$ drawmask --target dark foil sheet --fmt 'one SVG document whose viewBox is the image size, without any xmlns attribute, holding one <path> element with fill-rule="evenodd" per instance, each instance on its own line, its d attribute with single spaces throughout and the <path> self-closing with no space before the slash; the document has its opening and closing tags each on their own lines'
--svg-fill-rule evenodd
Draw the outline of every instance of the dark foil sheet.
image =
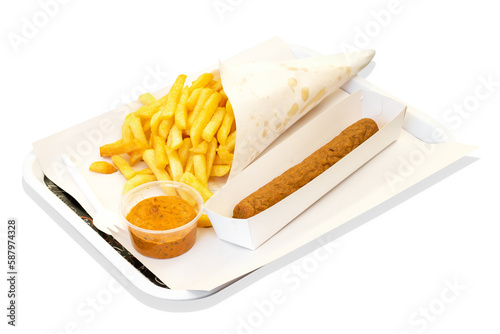
<svg viewBox="0 0 500 334">
<path fill-rule="evenodd" d="M 112 236 L 105 233 L 97 229 L 93 224 L 92 218 L 84 209 L 73 197 L 58 186 L 45 176 L 44 177 L 44 182 L 51 192 L 52 192 L 69 207 L 91 228 L 113 248 L 117 252 L 150 281 L 156 285 L 168 289 L 168 286 L 166 285 L 146 267 L 132 254 L 124 247 Z"/>
</svg>

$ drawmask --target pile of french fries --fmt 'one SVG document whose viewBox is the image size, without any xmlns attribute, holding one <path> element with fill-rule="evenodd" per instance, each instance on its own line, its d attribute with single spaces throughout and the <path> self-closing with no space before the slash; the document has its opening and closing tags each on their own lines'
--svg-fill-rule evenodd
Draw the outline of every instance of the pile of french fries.
<svg viewBox="0 0 500 334">
<path fill-rule="evenodd" d="M 215 78 L 213 73 L 203 73 L 190 85 L 185 85 L 186 75 L 179 75 L 168 94 L 158 99 L 147 93 L 140 96 L 139 101 L 144 105 L 127 115 L 122 126 L 122 138 L 114 142 L 100 147 L 100 157 L 110 157 L 112 164 L 105 161 L 97 161 L 91 164 L 89 170 L 100 173 L 112 173 L 119 170 L 126 180 L 123 190 L 124 194 L 140 184 L 157 180 L 174 180 L 190 185 L 200 193 L 206 202 L 213 194 L 208 188 L 209 177 L 220 177 L 226 175 L 230 170 L 232 162 L 236 137 L 236 131 L 232 106 L 223 89 L 220 78 Z M 132 169 L 140 161 L 144 161 L 149 168 L 138 170 Z M 199 222 L 197 226 L 212 226 L 205 215 Z"/>
</svg>

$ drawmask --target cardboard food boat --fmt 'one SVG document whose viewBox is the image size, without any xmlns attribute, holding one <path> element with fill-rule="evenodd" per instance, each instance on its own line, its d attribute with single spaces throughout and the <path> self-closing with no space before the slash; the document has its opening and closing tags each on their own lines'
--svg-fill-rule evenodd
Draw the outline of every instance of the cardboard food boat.
<svg viewBox="0 0 500 334">
<path fill-rule="evenodd" d="M 312 57 L 283 62 L 251 63 L 226 65 L 222 63 L 220 69 L 224 89 L 233 106 L 238 131 L 233 163 L 228 182 L 207 201 L 205 209 L 217 234 L 218 238 L 253 250 L 257 248 L 330 190 L 390 144 L 398 137 L 402 127 L 406 108 L 403 104 L 369 91 L 359 91 L 349 94 L 339 89 L 369 63 L 374 55 L 374 51 L 366 50 L 337 55 Z M 304 159 L 333 138 L 350 125 L 365 116 L 375 120 L 380 129 L 377 133 L 322 174 L 294 193 L 268 209 L 253 217 L 246 219 L 232 219 L 233 207 L 247 196 Z"/>
</svg>

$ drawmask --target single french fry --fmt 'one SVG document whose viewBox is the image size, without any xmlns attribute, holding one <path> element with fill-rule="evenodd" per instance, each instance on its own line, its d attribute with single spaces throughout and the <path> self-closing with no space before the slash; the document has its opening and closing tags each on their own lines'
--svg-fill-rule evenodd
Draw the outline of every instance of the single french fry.
<svg viewBox="0 0 500 334">
<path fill-rule="evenodd" d="M 113 155 L 111 158 L 114 165 L 127 180 L 135 176 L 136 172 L 133 170 L 129 164 L 126 159 L 125 159 L 120 155 Z"/>
<path fill-rule="evenodd" d="M 203 154 L 207 153 L 208 147 L 208 142 L 204 141 L 203 141 L 196 146 L 197 147 L 193 147 L 189 150 L 192 151 L 190 152 Z"/>
<path fill-rule="evenodd" d="M 213 164 L 216 165 L 223 165 L 224 163 L 224 162 L 221 157 L 217 154 L 216 154 Z"/>
<path fill-rule="evenodd" d="M 135 171 L 136 174 L 149 174 L 154 175 L 154 174 L 151 168 L 147 167 L 149 168 L 146 168 L 138 170 Z"/>
<path fill-rule="evenodd" d="M 182 91 L 183 87 L 186 77 L 185 75 L 179 75 L 171 88 L 169 92 L 162 100 L 165 102 L 161 105 L 156 113 L 152 115 L 151 120 L 151 130 L 152 134 L 157 135 L 158 133 L 158 128 L 160 124 L 163 120 L 167 120 L 173 117 L 180 93 Z"/>
<path fill-rule="evenodd" d="M 162 139 L 166 141 L 167 138 L 171 128 L 174 123 L 174 119 L 172 118 L 170 119 L 161 121 L 161 122 L 158 129 L 158 136 L 162 138 Z"/>
<path fill-rule="evenodd" d="M 198 191 L 201 195 L 204 201 L 206 201 L 213 195 L 211 191 L 198 180 L 192 173 L 188 172 L 184 172 L 180 180 L 180 182 L 184 183 L 192 187 Z"/>
<path fill-rule="evenodd" d="M 148 147 L 149 144 L 144 132 L 140 118 L 134 115 L 130 118 L 130 127 L 133 135 L 144 147 Z"/>
<path fill-rule="evenodd" d="M 211 89 L 212 89 L 217 92 L 221 90 L 222 88 L 222 83 L 220 79 L 218 80 L 212 80 L 207 87 Z"/>
<path fill-rule="evenodd" d="M 149 119 L 151 118 L 153 114 L 157 112 L 159 107 L 159 103 L 157 102 L 151 105 L 145 106 L 144 105 L 140 107 L 135 111 L 132 113 L 136 116 L 141 118 L 142 119 Z"/>
<path fill-rule="evenodd" d="M 226 112 L 226 109 L 223 107 L 218 107 L 210 120 L 202 132 L 202 137 L 205 141 L 210 142 L 219 128 Z"/>
<path fill-rule="evenodd" d="M 152 148 L 154 145 L 153 146 L 153 141 L 154 137 L 158 136 L 159 135 L 154 135 L 151 133 L 150 133 L 148 141 L 149 143 L 148 148 Z"/>
<path fill-rule="evenodd" d="M 130 166 L 134 166 L 135 165 L 142 160 L 142 155 L 145 149 L 146 148 L 141 148 L 130 152 L 129 163 Z"/>
<path fill-rule="evenodd" d="M 228 151 L 221 149 L 219 149 L 217 153 L 217 155 L 219 158 L 219 160 L 218 161 L 216 157 L 217 162 L 214 161 L 214 165 L 215 163 L 219 164 L 223 164 L 232 165 L 233 155 L 233 154 L 228 152 Z"/>
<path fill-rule="evenodd" d="M 204 154 L 194 154 L 193 159 L 194 170 L 196 178 L 206 187 L 208 186 L 208 177 L 207 170 L 206 155 Z"/>
<path fill-rule="evenodd" d="M 226 165 L 220 164 L 218 165 L 214 164 L 211 169 L 211 173 L 210 176 L 219 177 L 223 176 L 229 173 L 231 167 L 230 165 Z"/>
<path fill-rule="evenodd" d="M 169 176 L 173 181 L 174 179 L 173 175 L 170 165 L 167 165 L 165 169 L 169 175 Z"/>
<path fill-rule="evenodd" d="M 221 107 L 225 107 L 227 103 L 228 99 L 228 98 L 223 88 L 218 92 L 221 94 L 221 101 L 219 102 L 219 106 Z"/>
<path fill-rule="evenodd" d="M 147 106 L 142 106 L 135 111 L 134 114 L 142 119 L 149 119 L 166 103 L 168 96 L 168 94 L 164 96 Z"/>
<path fill-rule="evenodd" d="M 169 162 L 169 167 L 171 171 L 171 175 L 173 180 L 175 181 L 179 181 L 182 176 L 183 172 L 183 169 L 182 164 L 179 158 L 177 151 L 170 149 L 167 148 L 167 154 Z"/>
<path fill-rule="evenodd" d="M 103 174 L 110 174 L 115 173 L 117 169 L 111 164 L 109 162 L 103 161 L 94 161 L 96 162 L 92 162 L 89 168 L 90 171 Z"/>
<path fill-rule="evenodd" d="M 228 99 L 227 95 L 224 90 L 225 89 L 222 89 L 218 92 L 221 94 L 222 98 L 222 99 L 227 101 Z"/>
<path fill-rule="evenodd" d="M 209 80 L 211 81 L 207 84 L 206 85 L 207 88 L 213 89 L 212 87 L 216 82 L 216 80 L 212 79 L 213 80 Z"/>
<path fill-rule="evenodd" d="M 186 129 L 187 125 L 187 113 L 186 104 L 188 97 L 188 88 L 184 87 L 175 110 L 175 124 L 180 130 Z"/>
<path fill-rule="evenodd" d="M 151 133 L 154 137 L 155 136 L 158 134 L 158 128 L 162 120 L 161 117 L 161 111 L 158 111 L 152 116 L 150 120 L 150 125 Z"/>
<path fill-rule="evenodd" d="M 183 167 L 184 168 L 186 167 L 186 163 L 192 144 L 190 138 L 184 138 L 182 144 L 178 150 L 178 155 L 180 160 Z"/>
<path fill-rule="evenodd" d="M 234 122 L 232 122 L 231 128 L 229 132 L 230 133 L 232 133 L 236 131 L 236 123 Z"/>
<path fill-rule="evenodd" d="M 123 141 L 130 141 L 134 139 L 132 131 L 130 127 L 130 121 L 133 116 L 134 118 L 134 113 L 129 113 L 125 118 L 124 122 L 122 126 L 122 137 Z"/>
<path fill-rule="evenodd" d="M 144 147 L 137 139 L 133 139 L 125 142 L 122 138 L 112 143 L 104 145 L 100 147 L 100 157 L 104 157 L 121 154 L 128 153 L 133 151 Z"/>
<path fill-rule="evenodd" d="M 168 181 L 172 181 L 172 179 L 166 170 L 158 168 L 155 156 L 155 153 L 153 149 L 148 149 L 144 151 L 143 155 L 143 159 L 145 162 L 153 172 L 157 179 L 161 181 L 165 180 Z"/>
<path fill-rule="evenodd" d="M 148 136 L 147 132 L 151 132 L 151 124 L 150 120 L 147 119 L 142 122 L 142 124 L 143 130 L 146 136 L 147 138 Z"/>
<path fill-rule="evenodd" d="M 144 93 L 139 96 L 138 99 L 142 104 L 146 106 L 150 105 L 156 101 L 156 99 L 152 94 L 148 93 Z"/>
<path fill-rule="evenodd" d="M 160 109 L 162 119 L 166 119 L 170 118 L 174 116 L 175 110 L 184 86 L 185 81 L 187 76 L 181 73 L 177 78 L 175 82 L 168 93 L 168 97 L 166 103 L 164 107 Z"/>
<path fill-rule="evenodd" d="M 234 151 L 236 139 L 236 131 L 233 131 L 227 138 L 225 144 L 220 146 L 219 148 L 220 150 L 224 150 L 228 152 L 233 153 Z"/>
<path fill-rule="evenodd" d="M 197 101 L 196 105 L 191 113 L 188 114 L 187 125 L 186 131 L 189 135 L 190 129 L 197 118 L 206 102 L 213 92 L 211 89 L 205 88 L 201 90 L 200 95 Z"/>
<path fill-rule="evenodd" d="M 228 100 L 226 106 L 226 112 L 223 119 L 221 124 L 217 133 L 217 139 L 220 145 L 224 145 L 227 138 L 231 130 L 232 125 L 234 122 L 234 114 L 233 109 L 231 104 Z"/>
<path fill-rule="evenodd" d="M 198 205 L 197 200 L 193 197 L 191 193 L 186 190 L 179 188 L 177 189 L 176 190 L 178 196 L 179 196 L 187 202 L 193 207 L 197 207 Z"/>
<path fill-rule="evenodd" d="M 177 127 L 176 124 L 173 124 L 170 130 L 167 141 L 167 147 L 172 150 L 176 150 L 181 146 L 183 141 L 182 134 L 182 130 Z"/>
<path fill-rule="evenodd" d="M 185 105 L 187 110 L 189 111 L 193 111 L 196 106 L 198 99 L 199 99 L 202 88 L 196 88 L 195 91 L 194 89 L 190 95 L 188 89 L 188 98 Z"/>
<path fill-rule="evenodd" d="M 202 214 L 197 222 L 197 227 L 204 228 L 212 227 L 212 225 L 207 215 L 206 214 Z"/>
<path fill-rule="evenodd" d="M 221 98 L 220 93 L 214 92 L 209 98 L 204 105 L 195 121 L 194 121 L 192 126 L 190 130 L 190 136 L 194 147 L 201 141 L 201 135 L 203 130 L 209 122 L 218 106 L 218 104 Z"/>
<path fill-rule="evenodd" d="M 157 136 L 156 135 L 153 139 L 153 146 L 155 153 L 155 157 L 157 164 L 158 168 L 163 169 L 166 167 L 169 162 L 166 150 L 165 142 L 164 141 L 161 137 Z"/>
<path fill-rule="evenodd" d="M 191 94 L 195 89 L 205 87 L 208 83 L 209 85 L 210 81 L 214 78 L 214 75 L 211 73 L 203 73 L 192 83 L 189 89 L 189 93 Z"/>
<path fill-rule="evenodd" d="M 194 167 L 193 158 L 195 154 L 196 153 L 190 152 L 188 154 L 184 170 L 185 172 L 194 173 Z"/>
<path fill-rule="evenodd" d="M 153 175 L 143 174 L 138 174 L 126 181 L 123 188 L 122 193 L 124 195 L 129 191 L 134 188 L 142 184 L 149 182 L 155 181 L 156 179 L 157 178 Z"/>
<path fill-rule="evenodd" d="M 211 171 L 216 154 L 216 150 L 218 144 L 216 139 L 212 137 L 211 141 L 208 144 L 208 146 L 206 156 L 207 164 L 206 162 L 207 168 L 207 180 L 211 174 Z"/>
</svg>

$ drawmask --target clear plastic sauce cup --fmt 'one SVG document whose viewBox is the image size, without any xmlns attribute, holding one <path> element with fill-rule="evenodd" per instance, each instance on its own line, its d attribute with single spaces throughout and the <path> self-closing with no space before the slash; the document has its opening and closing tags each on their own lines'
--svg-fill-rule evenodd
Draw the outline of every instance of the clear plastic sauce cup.
<svg viewBox="0 0 500 334">
<path fill-rule="evenodd" d="M 128 228 L 131 240 L 134 247 L 140 254 L 150 257 L 161 259 L 172 258 L 183 254 L 192 248 L 196 240 L 197 222 L 203 212 L 203 207 L 204 203 L 200 194 L 193 188 L 183 183 L 172 181 L 154 181 L 139 186 L 129 191 L 122 197 L 119 208 L 121 218 Z M 156 221 L 158 226 L 148 224 L 148 228 L 140 227 L 131 223 L 127 218 L 131 210 L 139 203 L 145 200 L 152 202 L 154 197 L 161 197 L 166 201 L 177 202 L 186 202 L 194 209 L 193 218 L 181 226 L 175 228 L 158 230 L 170 222 L 166 221 Z M 163 219 L 163 215 L 155 217 L 161 220 Z M 154 206 L 151 210 L 158 210 Z M 146 216 L 145 221 L 149 218 Z"/>
</svg>

